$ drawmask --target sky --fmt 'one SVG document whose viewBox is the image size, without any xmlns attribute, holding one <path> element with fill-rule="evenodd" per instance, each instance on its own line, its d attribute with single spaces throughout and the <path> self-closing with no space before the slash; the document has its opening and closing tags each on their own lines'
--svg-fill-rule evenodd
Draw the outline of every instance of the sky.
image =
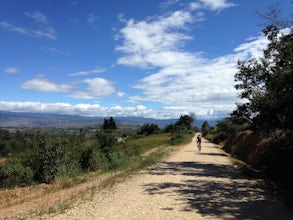
<svg viewBox="0 0 293 220">
<path fill-rule="evenodd" d="M 291 0 L 135 0 L 25 0 L 0 0 L 0 111 L 53 113 L 108 117 L 129 116 L 163 119 L 178 118 L 185 113 L 199 118 L 212 119 L 225 117 L 235 109 L 236 103 L 241 101 L 238 97 L 239 91 L 235 90 L 234 76 L 237 71 L 237 61 L 261 56 L 268 42 L 262 35 L 263 23 L 258 14 L 267 12 L 269 8 L 278 3 L 283 17 L 289 16 L 292 12 Z"/>
</svg>

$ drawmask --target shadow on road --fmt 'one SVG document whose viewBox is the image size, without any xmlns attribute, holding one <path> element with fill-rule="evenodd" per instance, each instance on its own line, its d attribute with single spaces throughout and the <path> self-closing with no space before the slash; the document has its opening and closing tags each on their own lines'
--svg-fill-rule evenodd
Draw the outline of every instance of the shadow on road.
<svg viewBox="0 0 293 220">
<path fill-rule="evenodd" d="M 223 153 L 207 153 L 199 152 L 200 155 L 214 156 L 228 157 L 227 156 L 227 155 Z"/>
<path fill-rule="evenodd" d="M 178 182 L 168 181 L 161 183 L 151 183 L 143 185 L 147 193 L 152 194 L 165 194 L 169 196 L 174 196 L 174 194 L 179 194 L 177 201 L 184 204 L 185 208 L 181 211 L 191 212 L 195 211 L 205 216 L 216 216 L 225 219 L 254 219 L 258 220 L 263 219 L 292 219 L 280 206 L 278 202 L 271 195 L 266 193 L 261 185 L 254 180 L 249 180 L 245 177 L 237 170 L 230 165 L 224 165 L 206 164 L 194 162 L 162 162 L 156 167 L 148 171 L 152 175 L 166 175 L 166 181 L 168 175 L 185 175 L 184 181 Z"/>
<path fill-rule="evenodd" d="M 224 165 L 206 164 L 194 162 L 160 162 L 159 165 L 149 170 L 149 173 L 153 175 L 184 175 L 201 177 L 216 177 L 229 178 L 233 179 L 237 178 L 237 179 L 242 177 L 242 175 L 239 170 L 236 170 L 233 166 L 229 165 Z"/>
</svg>

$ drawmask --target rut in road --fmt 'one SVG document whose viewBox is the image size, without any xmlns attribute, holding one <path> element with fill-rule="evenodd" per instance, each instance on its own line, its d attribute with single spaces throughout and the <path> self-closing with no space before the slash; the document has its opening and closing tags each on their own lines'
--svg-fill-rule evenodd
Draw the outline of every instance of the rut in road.
<svg viewBox="0 0 293 220">
<path fill-rule="evenodd" d="M 104 190 L 96 194 L 93 200 L 84 202 L 67 211 L 63 214 L 47 217 L 51 219 L 117 219 L 121 220 L 138 219 L 144 220 L 179 219 L 261 219 L 293 219 L 291 213 L 283 207 L 282 203 L 278 200 L 262 186 L 261 182 L 253 179 L 249 179 L 233 166 L 228 156 L 216 145 L 210 143 L 203 139 L 202 148 L 202 152 L 197 152 L 195 138 L 191 143 L 185 146 L 177 153 L 166 160 L 141 172 L 125 182 L 117 184 L 110 190 Z"/>
</svg>

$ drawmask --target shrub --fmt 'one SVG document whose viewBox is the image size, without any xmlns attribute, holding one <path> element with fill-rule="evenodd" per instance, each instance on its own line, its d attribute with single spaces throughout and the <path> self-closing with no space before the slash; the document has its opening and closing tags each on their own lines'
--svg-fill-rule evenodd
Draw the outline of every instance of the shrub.
<svg viewBox="0 0 293 220">
<path fill-rule="evenodd" d="M 127 167 L 128 163 L 128 162 L 130 159 L 129 155 L 128 157 L 126 153 L 126 152 L 119 148 L 115 147 L 110 147 L 106 149 L 105 154 L 106 159 L 107 157 L 108 169 L 113 170 L 121 168 Z"/>
<path fill-rule="evenodd" d="M 42 138 L 32 150 L 29 150 L 23 158 L 23 162 L 26 166 L 30 167 L 33 171 L 34 179 L 39 182 L 50 183 L 54 182 L 58 175 L 65 170 L 71 169 L 68 166 L 69 156 L 69 152 L 65 149 L 66 143 L 60 139 L 46 138 Z"/>
<path fill-rule="evenodd" d="M 30 185 L 33 181 L 33 172 L 29 167 L 25 167 L 19 162 L 21 161 L 13 160 L 8 160 L 4 163 L 0 165 L 0 188 L 11 188 L 17 186 L 25 186 Z"/>
<path fill-rule="evenodd" d="M 231 151 L 234 156 L 236 156 L 237 155 L 239 151 L 238 146 L 234 145 L 231 147 Z"/>
<path fill-rule="evenodd" d="M 175 145 L 180 144 L 183 140 L 183 134 L 181 133 L 176 133 L 174 134 L 173 134 L 170 141 L 171 145 Z"/>
<path fill-rule="evenodd" d="M 113 132 L 109 132 L 99 131 L 96 133 L 96 137 L 100 145 L 101 150 L 105 149 L 104 148 L 113 146 L 117 141 L 115 134 Z"/>
<path fill-rule="evenodd" d="M 170 144 L 172 145 L 176 145 L 189 143 L 194 135 L 194 132 L 191 130 L 180 129 L 179 131 L 179 128 L 176 132 L 172 133 L 171 139 L 170 140 Z"/>
<path fill-rule="evenodd" d="M 147 123 L 143 125 L 137 132 L 137 134 L 142 134 L 146 135 L 157 134 L 160 132 L 160 127 L 159 129 L 158 125 L 154 124 L 151 124 Z"/>
<path fill-rule="evenodd" d="M 285 137 L 281 137 L 277 138 L 271 142 L 270 147 L 268 152 L 266 152 L 262 159 L 262 163 L 264 164 L 264 172 L 274 181 L 280 185 L 284 187 L 291 188 L 292 191 L 293 179 L 293 173 L 292 175 L 293 163 L 292 159 L 293 157 L 293 148 L 292 144 L 293 138 L 293 134 L 291 133 Z"/>
<path fill-rule="evenodd" d="M 106 159 L 104 155 L 94 146 L 91 146 L 91 147 L 87 149 L 82 153 L 80 161 L 82 169 L 85 170 L 92 171 L 96 171 L 96 170 L 105 168 L 106 164 Z"/>
<path fill-rule="evenodd" d="M 228 138 L 227 134 L 223 133 L 221 133 L 217 134 L 213 139 L 212 142 L 216 144 L 219 144 L 223 141 L 227 140 Z"/>
</svg>

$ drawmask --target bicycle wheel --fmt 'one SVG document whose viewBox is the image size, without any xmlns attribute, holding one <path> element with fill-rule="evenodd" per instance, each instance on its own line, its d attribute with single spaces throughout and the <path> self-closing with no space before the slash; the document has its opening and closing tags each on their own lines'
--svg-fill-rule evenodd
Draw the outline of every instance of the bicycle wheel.
<svg viewBox="0 0 293 220">
<path fill-rule="evenodd" d="M 201 142 L 199 142 L 197 143 L 198 151 L 201 151 Z"/>
</svg>

